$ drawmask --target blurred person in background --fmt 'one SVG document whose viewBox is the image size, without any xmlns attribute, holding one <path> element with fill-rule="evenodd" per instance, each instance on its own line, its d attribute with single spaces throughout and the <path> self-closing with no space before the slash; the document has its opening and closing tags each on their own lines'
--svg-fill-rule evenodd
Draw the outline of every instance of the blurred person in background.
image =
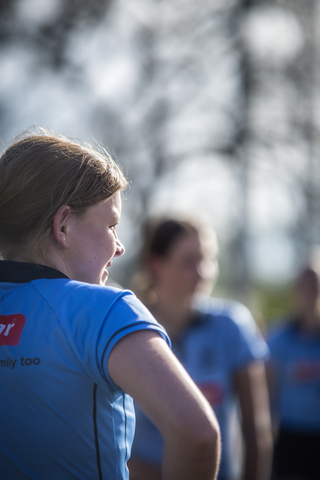
<svg viewBox="0 0 320 480">
<path fill-rule="evenodd" d="M 216 414 L 221 430 L 221 462 L 218 476 L 219 480 L 268 480 L 270 476 L 272 444 L 271 425 L 264 362 L 268 354 L 268 348 L 259 331 L 252 316 L 246 307 L 238 302 L 213 299 L 210 295 L 218 274 L 217 254 L 218 250 L 215 232 L 194 220 L 178 218 L 155 218 L 148 221 L 141 259 L 141 270 L 133 277 L 132 288 L 151 311 L 155 317 L 166 329 L 171 339 L 174 352 L 206 397 Z M 162 439 L 157 429 L 136 406 L 137 422 L 132 454 L 129 466 L 131 480 L 161 480 L 160 468 L 163 451 Z M 241 434 L 239 427 L 239 417 L 241 417 Z"/>
<path fill-rule="evenodd" d="M 268 335 L 268 343 L 270 351 L 270 360 L 268 364 L 268 377 L 275 438 L 275 447 L 273 475 L 276 480 L 319 480 L 320 476 L 319 458 L 320 446 L 320 262 L 319 247 L 313 249 L 306 264 L 299 273 L 296 279 L 293 290 L 293 313 L 282 319 L 272 326 Z"/>
</svg>

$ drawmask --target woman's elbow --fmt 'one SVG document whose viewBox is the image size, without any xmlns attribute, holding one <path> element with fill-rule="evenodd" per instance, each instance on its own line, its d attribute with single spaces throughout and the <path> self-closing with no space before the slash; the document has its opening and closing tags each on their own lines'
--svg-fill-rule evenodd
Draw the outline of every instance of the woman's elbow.
<svg viewBox="0 0 320 480">
<path fill-rule="evenodd" d="M 186 454 L 191 459 L 199 463 L 208 461 L 210 459 L 215 458 L 218 463 L 220 456 L 220 429 L 215 416 L 212 411 L 212 416 L 211 414 L 201 421 L 194 422 L 194 418 L 184 422 L 176 432 L 176 433 L 179 438 L 179 442 L 183 443 L 186 449 Z"/>
<path fill-rule="evenodd" d="M 195 455 L 197 455 L 199 459 L 203 458 L 205 460 L 213 456 L 220 459 L 220 444 L 221 440 L 220 435 L 220 429 L 218 423 L 215 419 L 211 419 L 207 424 L 193 433 L 193 442 L 192 442 Z"/>
</svg>

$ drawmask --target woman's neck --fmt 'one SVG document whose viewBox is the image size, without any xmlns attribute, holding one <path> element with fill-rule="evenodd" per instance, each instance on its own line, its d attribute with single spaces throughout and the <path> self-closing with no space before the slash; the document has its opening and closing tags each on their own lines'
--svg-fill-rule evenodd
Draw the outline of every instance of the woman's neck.
<svg viewBox="0 0 320 480">
<path fill-rule="evenodd" d="M 171 338 L 179 336 L 192 320 L 192 316 L 191 299 L 180 299 L 166 298 L 166 300 L 163 296 L 158 299 L 157 304 L 152 307 L 151 310 L 156 319 L 164 326 L 168 333 Z"/>
</svg>

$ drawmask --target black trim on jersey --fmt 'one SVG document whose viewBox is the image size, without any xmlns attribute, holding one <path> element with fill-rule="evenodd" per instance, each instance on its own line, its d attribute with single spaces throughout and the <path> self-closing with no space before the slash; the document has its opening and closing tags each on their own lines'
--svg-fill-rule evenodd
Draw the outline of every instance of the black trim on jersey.
<svg viewBox="0 0 320 480">
<path fill-rule="evenodd" d="M 96 401 L 97 391 L 97 384 L 94 384 L 93 395 L 93 419 L 94 427 L 95 445 L 96 449 L 97 465 L 99 476 L 99 480 L 103 480 L 102 472 L 101 467 L 100 453 L 98 436 L 97 415 L 97 405 Z"/>
<path fill-rule="evenodd" d="M 21 262 L 9 261 L 0 261 L 0 282 L 19 283 L 24 283 L 43 278 L 50 279 L 64 278 L 69 279 L 66 275 L 59 271 L 53 268 L 44 265 Z"/>
<path fill-rule="evenodd" d="M 102 355 L 101 360 L 101 364 L 102 371 L 104 371 L 104 367 L 103 366 L 105 354 L 108 347 L 110 343 L 113 339 L 116 336 L 121 332 L 125 331 L 124 330 L 132 328 L 133 325 L 131 324 L 122 328 L 116 332 L 111 336 L 104 349 Z M 136 325 L 134 326 L 143 324 L 146 325 L 146 322 L 140 321 L 133 324 Z M 159 330 L 152 330 L 154 329 L 150 330 L 150 331 L 161 333 Z M 139 331 L 141 330 L 135 330 L 131 332 L 134 333 Z M 143 330 L 147 330 L 149 329 L 145 329 Z"/>
<path fill-rule="evenodd" d="M 125 394 L 123 394 L 123 408 L 125 416 L 125 444 L 126 446 L 125 459 L 126 463 L 129 459 L 128 457 L 127 440 L 127 413 L 125 401 Z"/>
<path fill-rule="evenodd" d="M 103 367 L 104 359 L 106 351 L 109 345 L 113 338 L 121 332 L 132 327 L 132 325 L 129 325 L 124 327 L 112 335 L 104 349 L 101 359 L 101 367 L 104 372 Z M 125 406 L 125 394 L 123 394 L 123 406 L 125 417 L 125 443 L 127 446 L 127 412 Z M 146 324 L 147 323 L 141 321 L 136 323 L 136 325 Z M 128 459 L 128 453 L 127 448 L 126 446 L 126 452 L 125 456 L 126 458 L 126 462 Z M 132 333 L 136 332 L 141 330 L 135 330 Z M 158 330 L 152 330 L 154 332 Z M 147 330 L 149 329 L 144 329 Z"/>
</svg>

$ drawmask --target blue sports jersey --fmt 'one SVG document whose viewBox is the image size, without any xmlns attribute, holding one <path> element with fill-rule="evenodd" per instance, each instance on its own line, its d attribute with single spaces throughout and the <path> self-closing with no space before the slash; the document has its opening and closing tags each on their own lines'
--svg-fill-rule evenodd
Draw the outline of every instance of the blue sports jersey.
<svg viewBox="0 0 320 480">
<path fill-rule="evenodd" d="M 254 319 L 246 307 L 236 302 L 223 302 L 219 300 L 208 299 L 197 306 L 194 316 L 195 320 L 183 333 L 178 339 L 172 340 L 172 347 L 175 354 L 208 400 L 213 408 L 220 426 L 222 451 L 219 472 L 219 478 L 231 478 L 238 473 L 240 466 L 239 437 L 237 430 L 237 400 L 233 386 L 233 374 L 254 360 L 266 359 L 268 352 L 267 346 L 256 326 Z M 132 453 L 134 457 L 153 463 L 160 464 L 164 445 L 157 429 L 136 405 L 137 424 Z"/>
<path fill-rule="evenodd" d="M 0 480 L 75 480 L 121 480 L 129 478 L 126 463 L 130 454 L 135 422 L 132 399 L 113 383 L 108 374 L 107 365 L 110 352 L 120 339 L 132 332 L 149 329 L 157 332 L 169 343 L 164 330 L 135 296 L 129 291 L 72 281 L 56 270 L 47 267 L 13 262 L 0 262 Z"/>
<path fill-rule="evenodd" d="M 282 427 L 303 432 L 309 432 L 320 431 L 320 334 L 314 335 L 306 333 L 299 327 L 297 322 L 287 321 L 278 324 L 270 330 L 268 341 L 270 352 L 270 359 L 275 375 L 275 393 L 274 404 L 275 414 Z"/>
</svg>

